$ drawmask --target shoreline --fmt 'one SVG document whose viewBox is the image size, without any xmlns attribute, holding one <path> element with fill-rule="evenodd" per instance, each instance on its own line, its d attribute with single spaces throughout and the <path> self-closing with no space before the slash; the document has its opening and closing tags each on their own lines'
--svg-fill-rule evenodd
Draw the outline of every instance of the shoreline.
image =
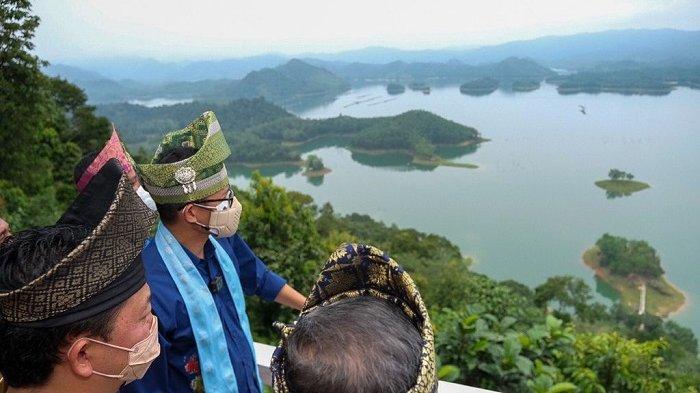
<svg viewBox="0 0 700 393">
<path fill-rule="evenodd" d="M 637 279 L 616 275 L 612 273 L 607 269 L 599 265 L 598 257 L 599 252 L 596 246 L 592 246 L 584 251 L 581 258 L 583 264 L 594 272 L 594 276 L 601 280 L 611 287 L 619 296 L 619 302 L 624 306 L 631 309 L 632 312 L 637 312 L 639 308 L 639 304 L 635 303 L 635 299 L 639 299 L 638 285 L 641 281 L 647 285 L 646 309 L 648 314 L 654 315 L 663 318 L 667 318 L 680 314 L 688 309 L 690 301 L 688 295 L 682 290 L 668 280 L 664 274 L 657 280 L 665 284 L 682 297 L 682 301 L 675 309 L 666 311 L 664 308 L 655 307 L 654 312 L 649 312 L 650 306 L 650 292 L 652 291 L 663 296 L 674 296 L 673 294 L 667 295 L 657 289 L 647 280 L 642 279 L 638 277 Z M 620 288 L 620 282 L 633 285 L 633 287 L 624 287 Z M 630 289 L 635 292 L 632 297 L 631 302 L 628 298 Z M 652 295 L 656 300 L 658 295 Z M 590 255 L 595 252 L 594 256 Z"/>
<path fill-rule="evenodd" d="M 416 165 L 444 166 L 453 167 L 458 167 L 470 169 L 475 169 L 480 167 L 478 165 L 469 163 L 459 163 L 444 159 L 439 156 L 435 155 L 436 160 L 427 160 L 418 157 L 415 152 L 405 149 L 368 149 L 353 147 L 345 145 L 334 145 L 334 146 L 345 149 L 353 153 L 358 153 L 372 155 L 397 154 L 403 154 L 412 158 L 411 162 Z M 305 163 L 304 159 L 296 161 L 277 161 L 260 163 L 256 162 L 232 162 L 232 164 L 242 166 L 251 169 L 282 165 L 287 165 L 299 167 L 303 167 Z M 466 147 L 490 141 L 490 139 L 481 137 L 475 140 L 466 140 L 462 142 L 453 144 L 436 144 L 435 147 Z M 325 135 L 318 136 L 302 142 L 282 142 L 283 145 L 290 147 L 295 147 L 327 137 L 343 137 L 339 135 Z"/>
<path fill-rule="evenodd" d="M 323 169 L 315 171 L 304 171 L 301 175 L 311 178 L 322 177 L 331 172 L 333 171 L 329 168 L 325 168 L 325 166 Z"/>
</svg>

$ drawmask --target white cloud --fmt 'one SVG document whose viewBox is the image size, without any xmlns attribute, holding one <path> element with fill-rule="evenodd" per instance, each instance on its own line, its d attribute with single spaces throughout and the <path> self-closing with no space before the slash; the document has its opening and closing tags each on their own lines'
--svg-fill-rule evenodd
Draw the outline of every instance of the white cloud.
<svg viewBox="0 0 700 393">
<path fill-rule="evenodd" d="M 491 0 L 475 1 L 433 0 L 411 1 L 356 0 L 352 1 L 318 0 L 275 1 L 271 0 L 240 1 L 202 0 L 189 2 L 170 0 L 123 0 L 117 1 L 95 0 L 45 0 L 36 2 L 34 10 L 43 19 L 37 35 L 37 52 L 49 60 L 91 56 L 134 55 L 159 58 L 212 57 L 240 56 L 269 52 L 334 51 L 376 45 L 416 48 L 485 44 L 517 39 L 525 39 L 547 34 L 565 34 L 629 26 L 634 21 L 642 21 L 635 27 L 658 27 L 650 16 L 688 7 L 693 0 L 662 1 L 656 0 L 563 0 L 547 1 L 525 0 L 503 1 Z M 698 20 L 686 21 L 697 28 Z"/>
</svg>

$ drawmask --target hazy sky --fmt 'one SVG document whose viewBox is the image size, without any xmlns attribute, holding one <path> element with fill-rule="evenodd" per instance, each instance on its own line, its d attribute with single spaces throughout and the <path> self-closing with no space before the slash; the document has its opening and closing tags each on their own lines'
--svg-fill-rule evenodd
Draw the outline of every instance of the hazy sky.
<svg viewBox="0 0 700 393">
<path fill-rule="evenodd" d="M 370 46 L 388 46 L 411 49 L 482 45 L 554 34 L 558 35 L 623 28 L 673 28 L 700 31 L 700 0 L 512 0 L 455 0 L 390 0 L 259 0 L 239 1 L 207 0 L 187 1 L 165 0 L 39 0 L 34 2 L 33 10 L 42 20 L 36 36 L 37 52 L 41 57 L 53 61 L 92 57 L 105 57 L 125 55 L 169 59 L 234 57 L 273 52 L 292 54 L 308 52 L 333 52 Z"/>
</svg>

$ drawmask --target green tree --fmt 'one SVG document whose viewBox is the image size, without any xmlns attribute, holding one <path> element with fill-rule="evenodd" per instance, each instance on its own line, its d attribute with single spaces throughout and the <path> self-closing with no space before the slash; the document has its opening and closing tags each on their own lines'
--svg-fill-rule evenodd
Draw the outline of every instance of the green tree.
<svg viewBox="0 0 700 393">
<path fill-rule="evenodd" d="M 269 268 L 288 280 L 289 283 L 303 294 L 308 294 L 325 258 L 320 238 L 315 225 L 315 210 L 309 197 L 301 194 L 287 192 L 282 188 L 273 184 L 271 180 L 254 172 L 249 191 L 236 190 L 237 195 L 244 207 L 239 231 L 258 256 L 266 263 Z M 248 304 L 250 309 L 251 323 L 257 338 L 264 341 L 274 341 L 276 337 L 270 328 L 274 321 L 293 321 L 294 312 L 275 303 L 262 302 L 255 298 L 248 298 Z"/>
<path fill-rule="evenodd" d="M 323 170 L 325 167 L 322 161 L 318 156 L 312 154 L 308 156 L 307 157 L 305 164 L 306 170 L 310 172 Z"/>
<path fill-rule="evenodd" d="M 547 279 L 546 282 L 535 288 L 534 303 L 539 307 L 546 309 L 553 308 L 558 317 L 570 320 L 573 314 L 583 315 L 592 297 L 590 288 L 582 279 L 571 276 L 555 276 Z"/>
</svg>

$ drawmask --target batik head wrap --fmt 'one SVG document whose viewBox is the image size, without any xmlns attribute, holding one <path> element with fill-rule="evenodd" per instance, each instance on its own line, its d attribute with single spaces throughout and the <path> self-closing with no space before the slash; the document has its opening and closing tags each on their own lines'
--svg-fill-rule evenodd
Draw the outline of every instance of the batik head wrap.
<svg viewBox="0 0 700 393">
<path fill-rule="evenodd" d="M 213 112 L 207 111 L 183 129 L 167 133 L 160 144 L 151 163 L 137 165 L 144 187 L 151 195 L 155 202 L 163 204 L 180 204 L 200 200 L 221 190 L 229 185 L 228 177 L 224 162 L 231 152 L 218 121 Z M 161 164 L 156 163 L 171 150 L 178 147 L 190 147 L 196 150 L 195 154 L 178 162 Z"/>
<path fill-rule="evenodd" d="M 316 309 L 350 297 L 369 296 L 387 300 L 400 308 L 420 333 L 423 341 L 423 346 L 421 351 L 419 371 L 414 385 L 407 393 L 431 393 L 436 390 L 438 381 L 436 374 L 433 330 L 426 308 L 414 282 L 401 266 L 382 251 L 372 246 L 357 244 L 344 244 L 335 251 L 327 261 L 300 314 L 299 319 Z M 290 393 L 286 376 L 286 351 L 287 339 L 294 330 L 294 324 L 286 325 L 278 322 L 274 324 L 281 332 L 282 338 L 272 357 L 271 367 L 273 383 L 273 390 L 277 393 Z"/>
</svg>

